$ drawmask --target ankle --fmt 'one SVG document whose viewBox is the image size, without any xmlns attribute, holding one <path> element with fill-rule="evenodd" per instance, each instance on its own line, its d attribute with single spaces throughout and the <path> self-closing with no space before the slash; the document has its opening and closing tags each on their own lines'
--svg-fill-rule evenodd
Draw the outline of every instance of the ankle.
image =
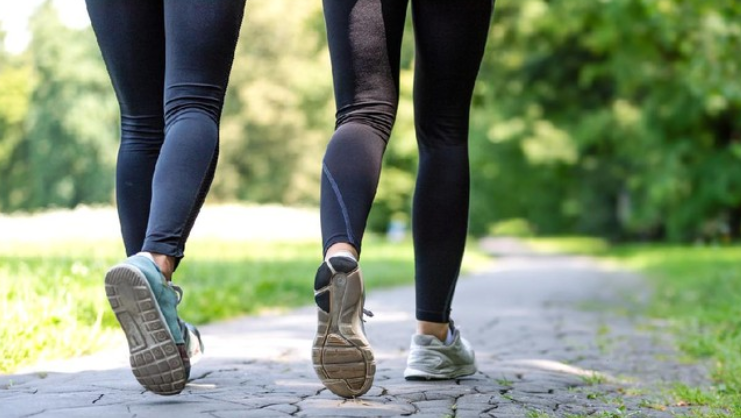
<svg viewBox="0 0 741 418">
<path fill-rule="evenodd" d="M 449 323 L 439 323 L 424 321 L 417 321 L 417 332 L 418 334 L 434 336 L 442 342 L 445 343 L 447 339 L 449 331 Z"/>
<path fill-rule="evenodd" d="M 148 257 L 154 261 L 167 281 L 171 281 L 175 265 L 175 257 L 163 254 L 150 252 L 142 252 L 141 254 Z"/>
<path fill-rule="evenodd" d="M 354 259 L 357 262 L 359 255 L 355 247 L 350 244 L 346 243 L 337 243 L 330 246 L 327 251 L 325 259 L 328 259 L 334 256 L 343 256 Z"/>
</svg>

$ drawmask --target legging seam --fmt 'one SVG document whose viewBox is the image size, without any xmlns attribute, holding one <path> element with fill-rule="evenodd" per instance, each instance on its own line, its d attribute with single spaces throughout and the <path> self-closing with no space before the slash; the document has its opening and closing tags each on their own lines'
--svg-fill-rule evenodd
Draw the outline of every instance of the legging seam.
<svg viewBox="0 0 741 418">
<path fill-rule="evenodd" d="M 355 239 L 350 226 L 349 214 L 338 185 L 337 184 L 334 179 L 326 164 L 322 164 L 323 171 L 327 178 L 331 186 L 340 207 L 345 224 L 347 236 L 351 244 L 356 245 Z"/>
</svg>

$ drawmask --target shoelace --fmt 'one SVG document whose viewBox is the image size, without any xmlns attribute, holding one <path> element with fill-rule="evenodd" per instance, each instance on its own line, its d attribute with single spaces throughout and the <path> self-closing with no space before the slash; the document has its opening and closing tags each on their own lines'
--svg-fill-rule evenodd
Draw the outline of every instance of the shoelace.
<svg viewBox="0 0 741 418">
<path fill-rule="evenodd" d="M 201 336 L 196 327 L 184 321 L 178 316 L 177 321 L 184 338 L 184 345 L 186 350 L 185 354 L 188 360 L 189 368 L 191 364 L 195 364 L 199 360 L 202 355 L 203 350 Z M 170 282 L 169 285 L 177 293 L 177 298 L 176 305 L 179 305 L 183 298 L 183 291 L 180 286 L 174 285 Z M 195 341 L 190 339 L 195 336 Z"/>
<path fill-rule="evenodd" d="M 175 291 L 177 295 L 177 299 L 176 306 L 182 301 L 183 297 L 183 291 L 181 287 L 170 283 L 170 287 Z"/>
</svg>

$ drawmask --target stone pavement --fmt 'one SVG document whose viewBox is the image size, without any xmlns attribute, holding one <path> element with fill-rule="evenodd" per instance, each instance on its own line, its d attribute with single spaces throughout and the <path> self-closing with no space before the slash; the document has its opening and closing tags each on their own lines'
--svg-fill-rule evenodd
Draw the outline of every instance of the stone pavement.
<svg viewBox="0 0 741 418">
<path fill-rule="evenodd" d="M 324 389 L 312 371 L 309 352 L 315 324 L 314 309 L 309 307 L 282 314 L 249 317 L 202 327 L 207 356 L 192 369 L 192 380 L 181 395 L 164 397 L 142 391 L 128 368 L 126 347 L 85 358 L 60 362 L 22 374 L 0 376 L 0 417 L 267 417 L 375 417 L 398 416 L 439 417 L 668 417 L 691 410 L 668 397 L 663 389 L 674 382 L 703 384 L 705 373 L 701 366 L 680 364 L 666 331 L 658 324 L 630 315 L 630 306 L 645 297 L 645 286 L 638 277 L 583 258 L 532 254 L 511 241 L 487 241 L 484 247 L 500 256 L 489 269 L 460 279 L 453 310 L 455 321 L 476 350 L 479 372 L 471 378 L 450 381 L 408 382 L 401 377 L 414 324 L 412 287 L 371 292 L 365 306 L 376 313 L 365 325 L 378 362 L 376 380 L 370 392 L 357 400 L 342 400 Z"/>
</svg>

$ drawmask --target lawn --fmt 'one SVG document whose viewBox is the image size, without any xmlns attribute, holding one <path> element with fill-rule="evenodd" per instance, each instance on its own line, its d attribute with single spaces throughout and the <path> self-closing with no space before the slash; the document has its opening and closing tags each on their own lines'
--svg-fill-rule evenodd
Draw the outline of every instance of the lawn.
<svg viewBox="0 0 741 418">
<path fill-rule="evenodd" d="M 706 361 L 711 365 L 711 375 L 714 385 L 710 389 L 689 388 L 679 385 L 673 392 L 675 402 L 687 402 L 706 405 L 711 408 L 703 416 L 741 416 L 741 245 L 714 246 L 692 245 L 635 244 L 611 246 L 599 239 L 585 238 L 551 239 L 535 239 L 529 242 L 536 248 L 548 251 L 561 251 L 592 255 L 612 260 L 627 268 L 635 269 L 648 277 L 654 290 L 650 303 L 646 308 L 646 315 L 672 322 L 681 349 L 692 359 Z"/>
<path fill-rule="evenodd" d="M 106 270 L 120 260 L 124 250 L 117 239 L 81 240 L 72 237 L 65 241 L 12 243 L 0 242 L 0 306 L 3 317 L 0 332 L 0 373 L 7 373 L 40 361 L 87 354 L 122 342 L 121 333 L 106 300 L 102 283 Z M 303 240 L 276 241 L 220 239 L 191 239 L 186 256 L 173 280 L 184 289 L 185 297 L 179 309 L 181 316 L 189 321 L 200 324 L 268 310 L 285 309 L 313 303 L 313 278 L 321 258 L 321 248 L 318 242 Z M 368 289 L 413 283 L 413 249 L 410 241 L 390 242 L 381 237 L 369 236 L 364 244 L 362 263 Z M 481 262 L 484 258 L 471 244 L 465 265 L 469 267 Z"/>
</svg>

